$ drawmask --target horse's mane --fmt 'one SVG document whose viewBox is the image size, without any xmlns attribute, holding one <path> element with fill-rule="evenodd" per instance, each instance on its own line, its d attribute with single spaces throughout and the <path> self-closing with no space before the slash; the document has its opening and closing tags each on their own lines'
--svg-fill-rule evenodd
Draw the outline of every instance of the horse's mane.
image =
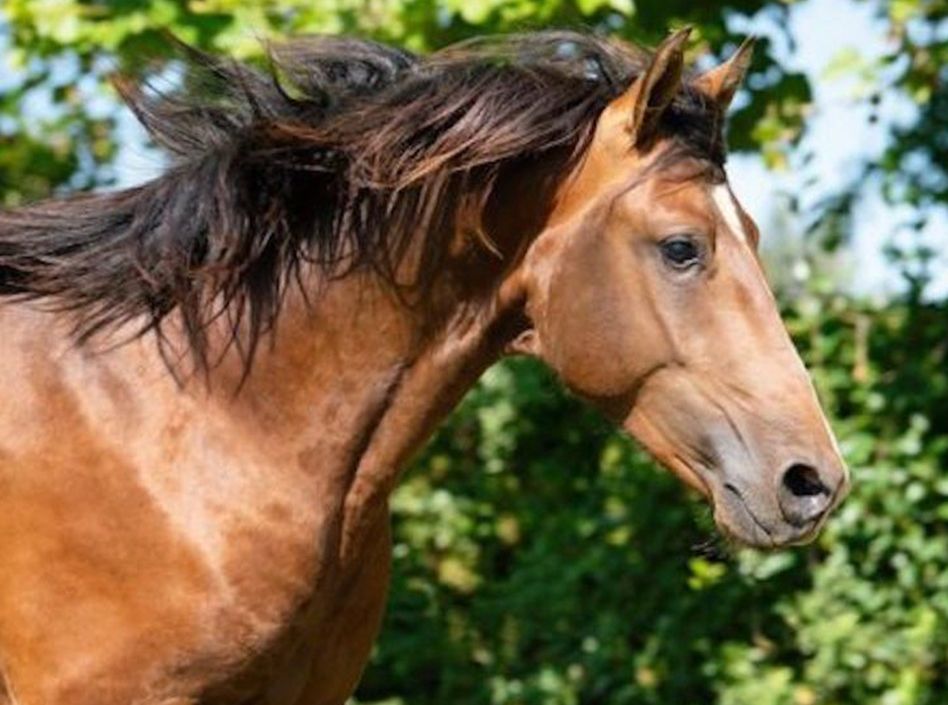
<svg viewBox="0 0 948 705">
<path fill-rule="evenodd" d="M 499 176 L 510 166 L 559 152 L 574 161 L 586 148 L 598 115 L 646 66 L 650 55 L 645 50 L 583 34 L 554 31 L 468 41 L 424 57 L 368 41 L 322 37 L 305 37 L 273 48 L 269 72 L 182 47 L 184 72 L 168 92 L 119 81 L 119 91 L 154 139 L 173 159 L 165 174 L 147 184 L 121 191 L 50 200 L 0 214 L 0 294 L 45 299 L 53 308 L 74 313 L 80 340 L 130 322 L 160 335 L 168 315 L 177 310 L 194 362 L 208 366 L 207 327 L 222 315 L 248 368 L 260 337 L 273 326 L 287 285 L 299 277 L 302 264 L 312 263 L 330 276 L 370 267 L 391 283 L 410 243 L 422 237 L 416 284 L 430 284 L 444 260 L 447 241 L 461 225 L 479 233 L 478 220 Z M 718 163 L 723 161 L 718 114 L 701 94 L 686 88 L 665 115 L 666 127 L 690 151 Z"/>
</svg>

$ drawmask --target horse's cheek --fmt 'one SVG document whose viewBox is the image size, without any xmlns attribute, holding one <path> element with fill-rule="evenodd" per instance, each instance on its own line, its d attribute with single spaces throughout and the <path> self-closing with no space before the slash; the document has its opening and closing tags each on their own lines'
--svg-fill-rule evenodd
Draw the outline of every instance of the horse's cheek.
<svg viewBox="0 0 948 705">
<path fill-rule="evenodd" d="M 639 352 L 639 333 L 627 300 L 617 292 L 613 295 L 591 297 L 580 292 L 574 295 L 565 295 L 554 300 L 543 346 L 546 361 L 558 374 L 566 385 L 583 396 L 597 398 L 622 396 L 626 394 L 649 363 Z"/>
</svg>

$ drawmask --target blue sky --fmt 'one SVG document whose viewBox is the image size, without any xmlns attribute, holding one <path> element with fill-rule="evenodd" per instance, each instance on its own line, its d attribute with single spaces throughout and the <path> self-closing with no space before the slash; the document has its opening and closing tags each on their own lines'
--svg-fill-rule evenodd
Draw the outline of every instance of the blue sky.
<svg viewBox="0 0 948 705">
<path fill-rule="evenodd" d="M 827 70 L 838 57 L 855 49 L 869 62 L 887 52 L 886 24 L 874 15 L 876 4 L 846 0 L 807 0 L 791 6 L 789 28 L 796 44 L 791 49 L 783 38 L 783 31 L 765 16 L 735 23 L 744 30 L 773 38 L 783 64 L 808 74 L 814 89 L 813 111 L 809 117 L 804 147 L 812 148 L 815 158 L 804 170 L 792 168 L 782 173 L 767 170 L 758 157 L 734 156 L 728 169 L 735 190 L 749 212 L 753 214 L 767 237 L 767 227 L 780 210 L 780 193 L 803 195 L 803 210 L 822 195 L 849 182 L 858 172 L 858 164 L 883 152 L 889 126 L 913 119 L 914 105 L 894 95 L 884 95 L 878 109 L 880 118 L 875 124 L 868 121 L 869 109 L 856 76 L 829 76 Z M 899 227 L 913 216 L 912 208 L 895 208 L 882 200 L 876 184 L 864 184 L 864 195 L 855 212 L 852 247 L 847 259 L 852 288 L 862 294 L 882 296 L 898 291 L 903 285 L 897 273 L 887 266 L 881 250 L 891 240 L 907 243 L 918 237 L 928 244 L 945 243 L 948 230 L 948 218 L 943 210 L 932 215 L 926 229 L 919 235 Z M 936 279 L 929 294 L 939 297 L 948 296 L 948 256 L 944 252 L 936 263 Z M 811 177 L 818 184 L 816 188 L 803 185 Z"/>
</svg>

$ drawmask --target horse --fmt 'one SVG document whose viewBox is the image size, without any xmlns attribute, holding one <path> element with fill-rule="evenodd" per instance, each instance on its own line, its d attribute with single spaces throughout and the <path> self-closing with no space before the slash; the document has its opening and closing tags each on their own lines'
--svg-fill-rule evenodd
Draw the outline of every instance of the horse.
<svg viewBox="0 0 948 705">
<path fill-rule="evenodd" d="M 0 701 L 5 705 L 342 705 L 356 687 L 380 627 L 390 570 L 389 496 L 403 466 L 485 369 L 506 355 L 532 355 L 548 364 L 565 386 L 627 431 L 666 467 L 710 500 L 718 528 L 736 542 L 771 548 L 809 541 L 848 488 L 847 472 L 808 375 L 780 318 L 757 253 L 759 230 L 731 191 L 725 172 L 724 115 L 751 61 L 750 43 L 704 74 L 685 70 L 685 29 L 650 50 L 582 33 L 552 31 L 470 40 L 423 57 L 362 40 L 307 36 L 273 47 L 270 71 L 182 47 L 184 74 L 168 86 L 118 79 L 117 90 L 170 159 L 165 173 L 137 187 L 54 198 L 0 213 L 0 376 L 6 399 L 0 410 Z"/>
</svg>

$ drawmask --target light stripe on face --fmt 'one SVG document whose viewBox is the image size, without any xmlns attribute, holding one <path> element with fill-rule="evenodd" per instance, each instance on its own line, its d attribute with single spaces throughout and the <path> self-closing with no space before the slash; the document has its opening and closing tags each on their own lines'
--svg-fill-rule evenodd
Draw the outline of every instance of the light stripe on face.
<svg viewBox="0 0 948 705">
<path fill-rule="evenodd" d="M 744 242 L 749 244 L 750 241 L 746 231 L 735 200 L 731 191 L 727 184 L 718 184 L 712 187 L 711 192 L 712 199 L 722 216 L 730 231 L 740 238 Z"/>
</svg>

